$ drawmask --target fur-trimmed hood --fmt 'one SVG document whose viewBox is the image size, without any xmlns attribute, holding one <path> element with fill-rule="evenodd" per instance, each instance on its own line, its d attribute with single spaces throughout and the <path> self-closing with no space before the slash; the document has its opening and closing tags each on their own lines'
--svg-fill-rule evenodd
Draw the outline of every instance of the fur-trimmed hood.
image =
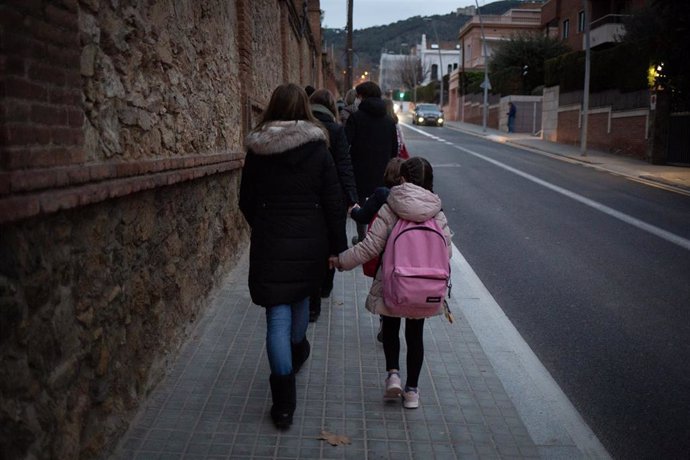
<svg viewBox="0 0 690 460">
<path fill-rule="evenodd" d="M 274 121 L 266 123 L 263 127 L 253 130 L 247 137 L 245 141 L 245 147 L 258 155 L 269 155 L 278 154 L 293 149 L 310 142 L 322 140 L 326 141 L 327 139 L 323 129 L 311 122 L 303 120 L 297 120 L 295 121 Z"/>
</svg>

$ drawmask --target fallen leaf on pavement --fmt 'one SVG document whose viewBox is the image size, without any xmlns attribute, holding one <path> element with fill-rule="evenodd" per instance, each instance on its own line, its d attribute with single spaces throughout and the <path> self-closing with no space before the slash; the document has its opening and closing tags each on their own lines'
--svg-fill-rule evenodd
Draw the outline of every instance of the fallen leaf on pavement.
<svg viewBox="0 0 690 460">
<path fill-rule="evenodd" d="M 351 443 L 350 437 L 343 435 L 339 435 L 331 433 L 327 431 L 322 430 L 321 433 L 320 440 L 326 440 L 330 444 L 334 446 L 342 445 L 346 445 Z"/>
</svg>

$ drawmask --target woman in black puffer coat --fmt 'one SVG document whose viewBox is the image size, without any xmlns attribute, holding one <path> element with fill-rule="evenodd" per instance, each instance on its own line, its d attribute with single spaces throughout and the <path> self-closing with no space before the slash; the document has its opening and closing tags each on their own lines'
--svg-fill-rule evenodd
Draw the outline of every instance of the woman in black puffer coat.
<svg viewBox="0 0 690 460">
<path fill-rule="evenodd" d="M 266 344 L 271 373 L 270 380 L 273 402 L 270 415 L 278 428 L 285 429 L 291 425 L 296 403 L 295 374 L 309 355 L 309 344 L 305 336 L 308 323 L 308 298 L 321 284 L 328 265 L 328 257 L 347 248 L 344 226 L 345 212 L 336 168 L 328 148 L 328 137 L 322 126 L 312 116 L 305 91 L 297 85 L 285 84 L 276 88 L 258 126 L 246 138 L 247 153 L 241 179 L 239 206 L 251 228 L 249 288 L 253 303 L 266 308 L 267 331 Z"/>
<path fill-rule="evenodd" d="M 335 99 L 332 93 L 326 89 L 319 89 L 310 96 L 311 109 L 315 118 L 323 124 L 329 133 L 330 143 L 329 149 L 336 165 L 339 181 L 343 194 L 343 199 L 348 209 L 358 202 L 358 198 L 352 164 L 349 152 L 350 147 L 343 127 L 338 121 Z M 309 322 L 317 321 L 321 311 L 321 298 L 328 298 L 332 289 L 335 270 L 327 270 L 321 288 L 310 297 L 310 311 Z"/>
</svg>

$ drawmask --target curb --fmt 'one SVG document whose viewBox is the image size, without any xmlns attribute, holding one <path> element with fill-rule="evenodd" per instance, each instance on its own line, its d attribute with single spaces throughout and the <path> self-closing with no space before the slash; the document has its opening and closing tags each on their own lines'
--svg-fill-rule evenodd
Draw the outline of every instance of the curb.
<svg viewBox="0 0 690 460">
<path fill-rule="evenodd" d="M 463 129 L 463 128 L 447 124 L 444 126 L 460 132 L 477 137 L 482 137 L 493 142 L 507 144 L 520 149 L 531 152 L 549 156 L 559 160 L 582 164 L 596 169 L 627 178 L 641 183 L 677 193 L 690 196 L 690 188 L 652 175 L 636 175 L 610 169 L 602 163 L 594 162 L 588 159 L 575 157 L 548 150 L 533 146 L 523 145 L 517 140 L 513 140 L 506 137 L 505 140 L 499 139 L 497 135 L 489 133 L 479 133 L 475 131 Z"/>
</svg>

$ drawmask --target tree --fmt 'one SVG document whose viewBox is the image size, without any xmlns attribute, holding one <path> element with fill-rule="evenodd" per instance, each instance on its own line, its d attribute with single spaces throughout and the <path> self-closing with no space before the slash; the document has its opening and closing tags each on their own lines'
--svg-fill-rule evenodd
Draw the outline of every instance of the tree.
<svg viewBox="0 0 690 460">
<path fill-rule="evenodd" d="M 499 43 L 494 50 L 489 62 L 489 70 L 491 74 L 492 92 L 499 94 L 528 94 L 537 87 L 544 84 L 544 61 L 560 55 L 570 50 L 563 41 L 541 34 L 519 34 L 513 36 L 508 40 Z"/>
<path fill-rule="evenodd" d="M 687 57 L 687 42 L 690 31 L 690 2 L 684 1 L 652 0 L 648 5 L 635 11 L 625 22 L 626 32 L 622 40 L 635 46 L 647 59 L 651 68 L 659 69 L 655 81 L 651 82 L 653 86 L 659 86 L 664 89 L 669 89 L 673 97 L 674 110 L 683 111 L 690 110 L 690 61 Z"/>
<path fill-rule="evenodd" d="M 409 55 L 397 61 L 394 71 L 398 78 L 403 88 L 412 89 L 420 83 L 426 76 L 429 72 L 429 70 L 423 66 L 421 60 L 418 56 Z"/>
</svg>

